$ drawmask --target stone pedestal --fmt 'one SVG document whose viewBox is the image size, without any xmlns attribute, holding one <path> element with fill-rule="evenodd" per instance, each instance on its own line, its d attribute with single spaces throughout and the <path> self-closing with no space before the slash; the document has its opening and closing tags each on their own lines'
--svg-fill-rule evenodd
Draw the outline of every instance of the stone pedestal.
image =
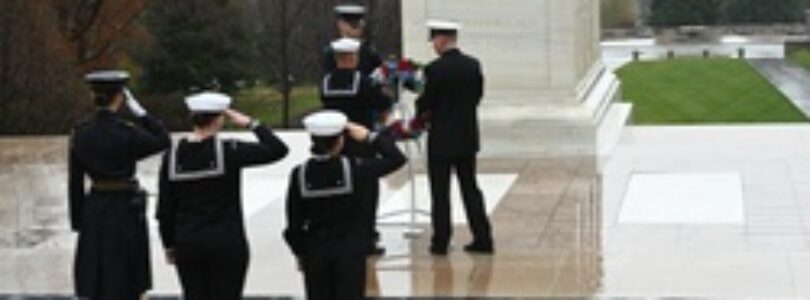
<svg viewBox="0 0 810 300">
<path fill-rule="evenodd" d="M 454 20 L 462 23 L 464 27 L 460 35 L 460 49 L 482 60 L 487 81 L 486 96 L 481 107 L 483 154 L 487 156 L 512 156 L 583 155 L 609 152 L 611 142 L 605 139 L 617 135 L 627 120 L 630 108 L 613 105 L 619 97 L 619 83 L 614 75 L 606 70 L 601 60 L 599 17 L 599 1 L 582 0 L 402 0 L 404 48 L 406 56 L 427 62 L 435 58 L 427 39 L 426 21 L 433 18 Z"/>
</svg>

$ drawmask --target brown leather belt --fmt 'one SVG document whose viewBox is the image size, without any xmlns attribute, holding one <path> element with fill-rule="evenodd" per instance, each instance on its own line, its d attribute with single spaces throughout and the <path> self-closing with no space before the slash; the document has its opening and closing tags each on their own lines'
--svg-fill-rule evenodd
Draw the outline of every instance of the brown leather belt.
<svg viewBox="0 0 810 300">
<path fill-rule="evenodd" d="M 93 180 L 92 189 L 96 191 L 107 192 L 126 192 L 137 191 L 140 187 L 136 180 L 128 179 L 123 179 L 119 180 Z"/>
</svg>

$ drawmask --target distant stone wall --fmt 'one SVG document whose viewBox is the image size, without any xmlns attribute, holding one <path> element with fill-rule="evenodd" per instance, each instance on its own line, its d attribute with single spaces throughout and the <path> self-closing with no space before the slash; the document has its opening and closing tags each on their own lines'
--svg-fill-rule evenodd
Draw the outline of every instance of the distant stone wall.
<svg viewBox="0 0 810 300">
<path fill-rule="evenodd" d="M 702 42 L 709 43 L 718 42 L 723 34 L 723 30 L 717 27 L 703 26 L 681 26 L 679 27 L 655 29 L 655 36 L 657 44 L 665 44 L 691 42 Z"/>
<path fill-rule="evenodd" d="M 810 33 L 810 27 L 806 24 L 775 24 L 766 26 L 762 25 L 749 25 L 725 26 L 717 27 L 725 34 L 750 35 L 805 35 Z"/>
<path fill-rule="evenodd" d="M 799 35 L 810 35 L 810 26 L 803 24 L 778 24 L 769 26 L 759 25 L 716 26 L 710 26 L 706 27 L 714 36 L 733 35 L 748 35 L 752 36 L 759 35 L 776 35 L 780 36 Z M 656 29 L 645 26 L 638 26 L 640 27 L 617 29 L 602 29 L 602 39 L 615 39 L 635 37 L 643 37 L 650 38 L 654 37 L 658 39 L 670 40 L 685 39 L 688 37 L 684 34 L 678 35 L 679 28 L 660 28 Z"/>
<path fill-rule="evenodd" d="M 785 56 L 789 57 L 795 52 L 804 50 L 806 51 L 810 51 L 810 38 L 806 37 L 803 38 L 791 39 L 785 42 Z"/>
</svg>

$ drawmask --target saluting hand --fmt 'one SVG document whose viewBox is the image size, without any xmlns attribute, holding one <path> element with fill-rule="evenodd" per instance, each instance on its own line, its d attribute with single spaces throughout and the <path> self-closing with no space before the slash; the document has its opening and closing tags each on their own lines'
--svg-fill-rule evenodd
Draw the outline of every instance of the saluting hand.
<svg viewBox="0 0 810 300">
<path fill-rule="evenodd" d="M 346 130 L 349 136 L 356 141 L 361 142 L 367 140 L 369 136 L 370 132 L 368 129 L 361 125 L 354 123 L 348 123 L 346 126 Z"/>
<path fill-rule="evenodd" d="M 228 109 L 224 113 L 231 121 L 234 124 L 241 127 L 247 127 L 253 120 L 252 118 L 242 113 L 232 109 Z"/>
<path fill-rule="evenodd" d="M 128 88 L 123 88 L 123 94 L 125 98 L 126 104 L 131 112 L 137 117 L 142 117 L 148 114 L 147 112 L 141 105 Z"/>
</svg>

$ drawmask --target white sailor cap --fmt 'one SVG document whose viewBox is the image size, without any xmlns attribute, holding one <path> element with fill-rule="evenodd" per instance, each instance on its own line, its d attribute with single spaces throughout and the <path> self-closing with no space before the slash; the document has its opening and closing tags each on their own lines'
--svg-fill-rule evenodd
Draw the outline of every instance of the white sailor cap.
<svg viewBox="0 0 810 300">
<path fill-rule="evenodd" d="M 365 7 L 359 5 L 353 4 L 347 4 L 343 5 L 335 6 L 335 11 L 339 16 L 344 17 L 349 17 L 362 18 L 366 13 Z"/>
<path fill-rule="evenodd" d="M 333 110 L 325 110 L 308 115 L 303 121 L 306 131 L 315 137 L 330 137 L 340 135 L 345 129 L 348 122 L 346 115 L 341 112 Z"/>
<path fill-rule="evenodd" d="M 430 37 L 432 38 L 437 35 L 453 35 L 457 34 L 457 32 L 461 30 L 462 26 L 460 23 L 446 20 L 431 20 L 427 22 L 427 26 L 430 31 Z"/>
<path fill-rule="evenodd" d="M 331 43 L 331 46 L 335 53 L 349 54 L 358 52 L 361 46 L 361 42 L 358 40 L 350 38 L 341 38 Z"/>
<path fill-rule="evenodd" d="M 90 84 L 124 84 L 129 81 L 130 75 L 128 72 L 119 70 L 105 70 L 99 71 L 91 72 L 85 75 L 85 81 Z"/>
<path fill-rule="evenodd" d="M 232 100 L 230 96 L 224 94 L 212 92 L 205 92 L 193 95 L 186 98 L 186 103 L 189 109 L 193 113 L 220 113 L 230 108 Z"/>
</svg>

